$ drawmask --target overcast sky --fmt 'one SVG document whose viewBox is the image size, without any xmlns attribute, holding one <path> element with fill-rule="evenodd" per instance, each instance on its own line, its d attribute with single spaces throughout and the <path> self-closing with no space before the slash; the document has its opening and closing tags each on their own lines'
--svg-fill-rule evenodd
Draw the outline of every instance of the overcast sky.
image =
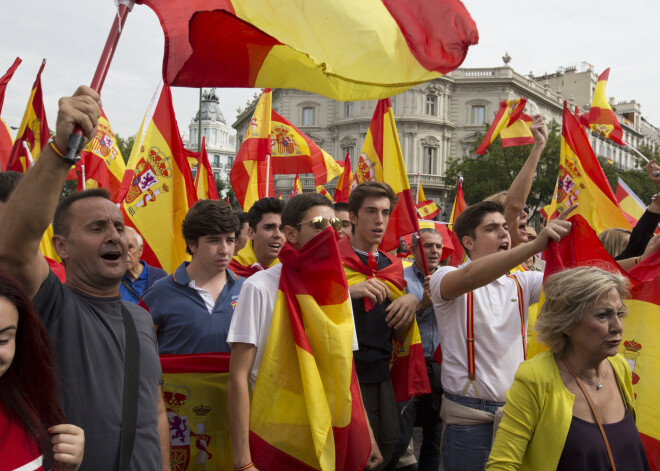
<svg viewBox="0 0 660 471">
<path fill-rule="evenodd" d="M 619 101 L 634 99 L 642 104 L 642 113 L 655 125 L 660 127 L 660 95 L 657 91 L 660 75 L 657 49 L 660 44 L 660 2 L 635 0 L 625 2 L 610 0 L 553 1 L 505 0 L 464 0 L 477 25 L 480 37 L 479 44 L 470 49 L 463 67 L 491 67 L 503 65 L 501 58 L 507 51 L 512 58 L 510 65 L 518 72 L 527 74 L 531 71 L 536 75 L 554 71 L 559 67 L 592 63 L 597 73 L 611 66 L 607 95 Z M 0 76 L 18 55 L 24 60 L 7 89 L 2 116 L 10 126 L 19 126 L 34 79 L 43 57 L 48 61 L 42 77 L 45 104 L 50 127 L 54 128 L 58 97 L 72 94 L 78 84 L 90 82 L 116 11 L 114 0 L 4 0 L 0 9 Z M 128 18 L 102 93 L 104 109 L 115 132 L 125 137 L 136 133 L 161 75 L 164 38 L 157 17 L 147 6 L 137 5 Z M 174 106 L 181 132 L 187 127 L 198 106 L 198 89 L 173 89 Z M 235 119 L 237 107 L 243 107 L 257 90 L 243 89 L 219 89 L 220 106 L 229 124 Z"/>
</svg>

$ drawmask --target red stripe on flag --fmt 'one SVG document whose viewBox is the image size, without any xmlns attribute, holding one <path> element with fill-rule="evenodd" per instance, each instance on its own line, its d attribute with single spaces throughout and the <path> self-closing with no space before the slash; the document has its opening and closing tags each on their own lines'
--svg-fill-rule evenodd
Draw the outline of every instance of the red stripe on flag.
<svg viewBox="0 0 660 471">
<path fill-rule="evenodd" d="M 430 393 L 428 375 L 425 362 L 411 361 L 404 361 L 400 358 L 391 365 L 390 373 L 394 390 L 395 398 L 397 402 L 406 401 L 410 399 L 411 395 L 410 391 L 425 391 Z M 411 360 L 416 357 L 424 357 L 423 347 L 421 343 L 416 343 L 411 345 L 407 358 Z"/>
<path fill-rule="evenodd" d="M 183 373 L 229 373 L 230 353 L 220 352 L 214 353 L 182 354 L 166 354 L 160 355 L 161 366 L 164 374 Z"/>
</svg>

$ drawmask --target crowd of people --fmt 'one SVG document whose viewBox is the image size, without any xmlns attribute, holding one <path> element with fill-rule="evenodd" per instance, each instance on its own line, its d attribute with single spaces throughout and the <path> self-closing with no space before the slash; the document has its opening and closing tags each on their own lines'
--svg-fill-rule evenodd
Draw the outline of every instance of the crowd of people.
<svg viewBox="0 0 660 471">
<path fill-rule="evenodd" d="M 160 354 L 230 352 L 228 406 L 234 470 L 257 469 L 258 458 L 251 448 L 251 394 L 264 364 L 282 279 L 307 244 L 320 237 L 333 249 L 328 253 L 345 268 L 349 302 L 333 333 L 352 356 L 372 446 L 364 469 L 474 470 L 489 469 L 650 469 L 636 427 L 630 367 L 618 353 L 628 285 L 623 277 L 595 267 L 575 267 L 544 278 L 540 255 L 552 240 L 559 242 L 571 231 L 571 205 L 536 234 L 527 228 L 526 201 L 547 136 L 542 117 L 536 115 L 531 129 L 536 140 L 528 160 L 508 190 L 464 209 L 452 227 L 468 258 L 456 268 L 442 260 L 443 238 L 437 230 L 425 228 L 412 241 L 409 261 L 378 249 L 398 198 L 386 183 L 365 182 L 352 189 L 348 203 L 333 203 L 317 193 L 297 195 L 285 204 L 275 197 L 258 200 L 246 213 L 231 210 L 225 202 L 204 199 L 191 207 L 181 227 L 190 259 L 170 274 L 141 260 L 144 243 L 139 233 L 125 225 L 121 212 L 101 188 L 76 193 L 58 202 L 69 168 L 48 145 L 36 164 L 23 178 L 9 172 L 0 174 L 0 267 L 0 444 L 0 469 L 170 470 L 170 432 L 161 386 Z M 415 322 L 419 329 L 431 392 L 397 402 L 390 374 L 393 341 L 403 341 Z M 99 96 L 83 86 L 71 97 L 61 99 L 53 147 L 66 150 L 68 137 L 77 125 L 91 138 L 100 115 Z M 609 244 L 622 267 L 629 268 L 655 252 L 660 242 L 652 233 L 660 218 L 660 205 L 654 201 L 636 229 L 622 242 Z M 550 351 L 526 360 L 529 307 L 539 301 L 543 284 L 545 299 L 535 329 Z M 52 243 L 66 272 L 58 276 L 39 251 L 40 240 L 52 220 Z M 417 465 L 404 465 L 415 426 L 421 427 L 422 439 Z M 646 167 L 650 178 L 660 184 L 654 161 Z M 320 273 L 316 283 L 330 285 Z M 441 348 L 441 364 L 433 355 Z"/>
</svg>

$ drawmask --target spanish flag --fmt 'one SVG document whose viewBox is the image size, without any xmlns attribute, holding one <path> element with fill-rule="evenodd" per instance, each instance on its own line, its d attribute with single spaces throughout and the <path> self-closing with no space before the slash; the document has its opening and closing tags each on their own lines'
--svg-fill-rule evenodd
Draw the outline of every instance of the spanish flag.
<svg viewBox="0 0 660 471">
<path fill-rule="evenodd" d="M 578 122 L 568 109 L 565 102 L 564 106 L 560 155 L 559 176 L 551 204 L 544 208 L 544 212 L 552 219 L 565 208 L 577 202 L 580 206 L 572 213 L 582 215 L 598 234 L 609 227 L 632 228 L 623 215 L 616 198 L 599 163 L 594 154 L 586 135 Z"/>
<path fill-rule="evenodd" d="M 422 219 L 432 219 L 439 214 L 440 210 L 436 203 L 430 200 L 426 200 L 421 181 L 421 176 L 419 172 L 417 176 L 418 177 L 417 184 L 416 201 L 415 205 L 417 209 L 418 216 Z"/>
<path fill-rule="evenodd" d="M 546 276 L 562 269 L 576 266 L 593 265 L 627 276 L 631 282 L 631 299 L 624 301 L 630 311 L 623 321 L 623 338 L 619 350 L 629 363 L 632 373 L 632 380 L 636 404 L 636 423 L 652 469 L 660 469 L 660 430 L 658 426 L 660 419 L 660 407 L 657 392 L 660 387 L 660 360 L 658 353 L 660 346 L 660 292 L 657 288 L 660 284 L 660 252 L 655 253 L 626 273 L 620 267 L 603 248 L 594 231 L 582 216 L 576 215 L 569 219 L 573 225 L 571 232 L 560 243 L 550 242 L 546 264 Z"/>
<path fill-rule="evenodd" d="M 326 197 L 330 202 L 334 203 L 332 197 L 327 190 L 323 185 L 317 185 L 316 188 L 316 193 L 318 193 Z"/>
<path fill-rule="evenodd" d="M 250 447 L 255 465 L 260 469 L 302 471 L 309 470 L 360 470 L 365 467 L 371 448 L 367 425 L 353 361 L 352 342 L 354 328 L 347 281 L 343 271 L 334 231 L 328 227 L 298 251 L 287 242 L 281 250 L 282 269 L 270 332 L 254 389 L 250 409 Z"/>
<path fill-rule="evenodd" d="M 173 470 L 213 469 L 219 471 L 232 471 L 232 450 L 230 436 L 227 397 L 230 353 L 204 353 L 200 354 L 160 355 L 163 378 L 162 390 L 170 429 L 170 451 Z"/>
<path fill-rule="evenodd" d="M 523 113 L 520 118 L 510 124 L 509 126 L 502 129 L 500 135 L 503 148 L 517 146 L 533 144 L 534 140 L 530 127 L 532 125 L 533 121 L 532 117 Z"/>
<path fill-rule="evenodd" d="M 422 0 L 362 0 L 358 2 L 351 0 L 285 0 L 276 2 L 225 0 L 202 0 L 191 2 L 176 0 L 139 0 L 154 10 L 159 18 L 165 34 L 165 54 L 163 64 L 163 76 L 169 85 L 192 87 L 271 87 L 301 89 L 342 101 L 375 99 L 395 95 L 411 87 L 441 76 L 459 67 L 465 58 L 469 46 L 479 42 L 476 25 L 461 2 L 457 0 L 428 1 Z"/>
<path fill-rule="evenodd" d="M 7 170 L 7 166 L 14 142 L 8 127 L 2 118 L 0 116 L 0 171 L 4 171 Z M 22 61 L 18 56 L 12 65 L 2 77 L 0 77 L 0 113 L 2 110 L 6 88 L 14 73 Z"/>
<path fill-rule="evenodd" d="M 193 179 L 180 136 L 173 110 L 170 87 L 161 83 L 153 97 L 137 135 L 127 166 L 120 192 L 119 199 L 127 224 L 134 227 L 145 239 L 143 258 L 151 265 L 160 267 L 169 273 L 173 272 L 186 258 L 184 241 L 181 230 L 183 220 L 189 209 L 196 201 Z"/>
<path fill-rule="evenodd" d="M 77 191 L 83 191 L 83 174 L 85 181 L 85 189 L 98 188 L 104 188 L 108 191 L 113 202 L 117 202 L 125 170 L 125 164 L 109 122 L 103 110 L 98 123 L 96 135 L 85 147 L 81 153 L 81 159 L 75 164 L 79 175 Z"/>
<path fill-rule="evenodd" d="M 41 82 L 41 75 L 47 61 L 44 59 L 39 70 L 30 95 L 27 106 L 8 161 L 6 170 L 14 171 L 25 173 L 33 164 L 38 158 L 41 152 L 42 148 L 46 146 L 50 136 L 43 100 Z"/>
<path fill-rule="evenodd" d="M 347 152 L 343 167 L 343 169 L 337 182 L 335 193 L 333 198 L 335 202 L 348 202 L 348 198 L 350 194 L 351 185 L 353 178 L 352 166 L 349 153 Z"/>
<path fill-rule="evenodd" d="M 460 176 L 457 186 L 457 190 L 450 220 L 450 231 L 452 243 L 454 247 L 453 253 L 451 254 L 450 265 L 456 267 L 465 262 L 465 252 L 458 238 L 452 229 L 459 214 L 465 210 L 466 206 L 462 186 L 463 178 Z"/>
<path fill-rule="evenodd" d="M 627 184 L 619 177 L 615 194 L 617 200 L 625 217 L 632 226 L 636 225 L 638 221 L 646 210 L 646 206 Z"/>
<path fill-rule="evenodd" d="M 197 171 L 194 184 L 197 197 L 198 200 L 209 199 L 219 200 L 215 179 L 212 168 L 210 164 L 206 150 L 205 141 L 205 137 L 203 137 L 201 151 L 197 153 L 187 149 L 184 149 L 189 162 L 194 161 L 192 165 L 196 166 Z"/>
<path fill-rule="evenodd" d="M 589 112 L 580 116 L 581 122 L 592 130 L 608 138 L 621 145 L 627 145 L 623 140 L 623 134 L 621 126 L 616 115 L 612 109 L 605 94 L 605 90 L 607 83 L 610 69 L 608 67 L 599 77 L 594 92 L 591 107 Z"/>
<path fill-rule="evenodd" d="M 294 179 L 294 183 L 292 193 L 291 192 L 292 197 L 303 193 L 301 182 L 301 181 L 298 174 L 297 173 Z"/>
<path fill-rule="evenodd" d="M 488 148 L 495 140 L 502 130 L 514 124 L 522 116 L 527 100 L 526 98 L 520 98 L 513 100 L 500 101 L 500 107 L 489 129 L 481 143 L 475 152 L 480 155 L 484 155 Z"/>
<path fill-rule="evenodd" d="M 411 191 L 393 114 L 390 98 L 378 100 L 362 149 L 361 155 L 356 174 L 360 183 L 371 179 L 389 184 L 399 199 L 397 204 L 390 216 L 389 223 L 383 239 L 379 247 L 382 251 L 388 251 L 398 247 L 400 237 L 418 231 L 417 222 L 417 213 Z"/>
</svg>

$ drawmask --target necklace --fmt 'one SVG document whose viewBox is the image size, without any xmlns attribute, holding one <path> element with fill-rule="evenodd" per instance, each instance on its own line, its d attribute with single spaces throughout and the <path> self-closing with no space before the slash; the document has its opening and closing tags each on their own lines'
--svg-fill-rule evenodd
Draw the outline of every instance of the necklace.
<svg viewBox="0 0 660 471">
<path fill-rule="evenodd" d="M 592 380 L 583 376 L 578 374 L 579 377 L 586 382 L 591 385 L 595 387 L 596 391 L 600 391 L 603 387 L 602 381 L 603 377 L 603 376 L 602 372 L 599 372 L 599 376 L 597 380 Z M 568 366 L 570 371 L 574 372 L 572 367 L 566 360 L 565 362 L 566 366 Z"/>
</svg>

